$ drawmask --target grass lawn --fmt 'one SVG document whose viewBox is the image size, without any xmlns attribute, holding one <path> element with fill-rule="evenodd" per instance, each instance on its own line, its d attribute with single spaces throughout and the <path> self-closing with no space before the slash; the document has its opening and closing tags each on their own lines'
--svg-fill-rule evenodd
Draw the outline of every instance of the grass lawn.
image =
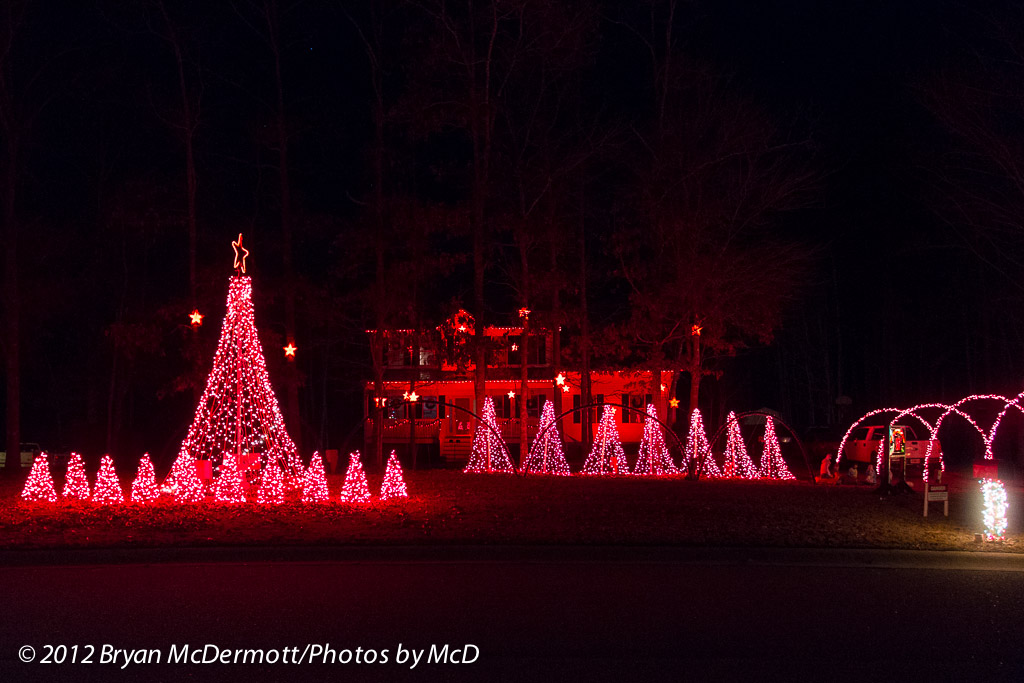
<svg viewBox="0 0 1024 683">
<path fill-rule="evenodd" d="M 1010 516 L 1007 542 L 975 544 L 975 533 L 981 531 L 980 495 L 970 480 L 951 486 L 950 519 L 943 518 L 938 503 L 924 519 L 920 494 L 881 499 L 868 488 L 788 483 L 727 481 L 689 481 L 678 479 L 469 475 L 451 471 L 405 472 L 411 499 L 397 503 L 303 505 L 295 501 L 275 508 L 252 505 L 177 505 L 162 501 L 150 506 L 103 507 L 82 503 L 26 504 L 19 501 L 20 481 L 0 480 L 0 548 L 49 548 L 262 545 L 415 544 L 628 544 L 938 549 L 1024 551 L 1018 488 L 1009 488 Z M 343 481 L 341 476 L 328 476 L 332 498 L 337 498 Z M 372 492 L 379 489 L 381 474 L 368 474 Z"/>
</svg>

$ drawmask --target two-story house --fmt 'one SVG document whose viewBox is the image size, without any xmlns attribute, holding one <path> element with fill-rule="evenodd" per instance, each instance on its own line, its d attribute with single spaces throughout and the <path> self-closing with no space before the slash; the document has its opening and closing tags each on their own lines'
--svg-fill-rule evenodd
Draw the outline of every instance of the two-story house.
<svg viewBox="0 0 1024 683">
<path fill-rule="evenodd" d="M 384 371 L 384 396 L 376 396 L 373 380 L 366 382 L 364 436 L 367 451 L 373 439 L 373 412 L 383 403 L 384 420 L 383 439 L 385 452 L 394 449 L 404 452 L 413 441 L 419 449 L 450 463 L 467 461 L 475 428 L 473 413 L 479 414 L 483 406 L 476 406 L 474 386 L 475 367 L 468 351 L 473 333 L 471 318 L 462 311 L 438 328 L 425 330 L 386 330 L 381 359 Z M 544 403 L 560 393 L 562 412 L 573 411 L 561 419 L 561 432 L 571 454 L 590 447 L 581 444 L 583 419 L 599 422 L 601 410 L 581 411 L 580 371 L 570 367 L 555 367 L 552 332 L 530 325 L 527 358 L 521 357 L 523 327 L 488 327 L 483 330 L 489 341 L 486 394 L 493 399 L 498 425 L 514 457 L 520 455 L 519 405 L 526 401 L 528 439 L 535 437 Z M 591 372 L 591 400 L 643 410 L 650 403 L 663 404 L 651 394 L 651 372 Z M 643 416 L 629 410 L 618 410 L 615 417 L 625 448 L 636 447 L 642 438 Z M 528 376 L 526 396 L 521 394 L 521 369 L 525 359 Z M 406 400 L 414 394 L 416 400 L 411 403 Z"/>
</svg>

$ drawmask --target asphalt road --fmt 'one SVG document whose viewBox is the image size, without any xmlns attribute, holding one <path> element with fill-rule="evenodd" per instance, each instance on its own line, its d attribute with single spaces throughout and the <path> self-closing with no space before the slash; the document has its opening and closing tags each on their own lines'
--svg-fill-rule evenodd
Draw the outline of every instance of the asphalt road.
<svg viewBox="0 0 1024 683">
<path fill-rule="evenodd" d="M 976 553 L 622 548 L 377 548 L 86 552 L 71 554 L 6 553 L 0 556 L 3 597 L 0 626 L 0 681 L 43 680 L 80 681 L 278 680 L 282 681 L 439 680 L 527 681 L 596 680 L 1024 680 L 1024 557 Z M 189 658 L 235 657 L 235 649 L 263 649 L 263 657 L 303 658 L 302 664 L 167 663 L 172 645 L 178 658 L 187 644 Z M 102 663 L 104 644 L 110 650 L 157 650 L 162 663 Z M 431 644 L 463 652 L 467 643 L 480 650 L 473 663 L 428 663 Z M 342 657 L 376 651 L 377 663 L 321 663 L 328 645 Z M 395 661 L 399 646 L 425 651 L 416 667 Z M 50 653 L 64 663 L 38 663 L 57 644 L 79 649 Z M 36 650 L 32 664 L 18 661 L 24 644 Z M 91 663 L 70 663 L 72 656 L 84 659 L 92 645 Z"/>
</svg>

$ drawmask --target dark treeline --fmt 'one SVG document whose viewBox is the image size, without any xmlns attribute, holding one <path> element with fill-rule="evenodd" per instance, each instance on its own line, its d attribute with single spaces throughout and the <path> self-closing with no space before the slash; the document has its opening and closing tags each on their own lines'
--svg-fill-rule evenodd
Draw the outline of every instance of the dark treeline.
<svg viewBox="0 0 1024 683">
<path fill-rule="evenodd" d="M 480 325 L 518 323 L 517 309 L 530 308 L 529 324 L 561 329 L 560 350 L 566 368 L 658 368 L 682 404 L 713 410 L 773 408 L 799 426 L 838 425 L 877 405 L 956 399 L 973 390 L 1015 395 L 1024 388 L 1022 242 L 1024 132 L 1020 15 L 943 5 L 922 21 L 912 7 L 824 8 L 725 8 L 718 3 L 495 0 L 325 3 L 272 0 L 10 3 L 0 18 L 0 110 L 5 253 L 3 341 L 8 441 L 37 441 L 51 449 L 134 456 L 147 449 L 166 462 L 180 444 L 208 370 L 223 314 L 234 235 L 245 233 L 259 326 L 272 378 L 291 430 L 304 451 L 335 446 L 362 417 L 361 387 L 380 378 L 380 338 L 365 330 L 433 327 L 463 307 Z M 193 307 L 208 316 L 197 332 L 187 324 Z M 288 364 L 279 349 L 293 339 L 300 351 Z"/>
</svg>

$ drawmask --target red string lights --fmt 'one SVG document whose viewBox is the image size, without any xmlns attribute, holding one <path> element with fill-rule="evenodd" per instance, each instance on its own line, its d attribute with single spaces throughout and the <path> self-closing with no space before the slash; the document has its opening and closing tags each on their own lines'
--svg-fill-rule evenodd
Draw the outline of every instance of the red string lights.
<svg viewBox="0 0 1024 683">
<path fill-rule="evenodd" d="M 303 503 L 321 503 L 329 501 L 329 494 L 322 459 L 318 451 L 315 451 L 309 466 L 306 470 L 303 482 L 302 495 L 301 499 Z"/>
<path fill-rule="evenodd" d="M 175 461 L 164 485 L 163 490 L 172 493 L 176 503 L 199 503 L 205 501 L 205 492 L 196 470 L 196 461 L 187 453 L 181 453 Z"/>
<path fill-rule="evenodd" d="M 633 474 L 656 476 L 679 474 L 666 445 L 661 426 L 652 416 L 656 414 L 656 407 L 652 404 L 648 404 L 647 409 L 648 416 L 645 420 L 643 434 L 639 449 L 639 455 Z"/>
<path fill-rule="evenodd" d="M 494 404 L 490 396 L 485 398 L 482 413 L 482 422 L 478 422 L 474 436 L 470 458 L 464 472 L 469 473 L 492 472 L 513 472 L 514 468 L 505 445 L 498 435 Z"/>
<path fill-rule="evenodd" d="M 385 475 L 383 480 L 379 498 L 383 501 L 408 498 L 408 493 L 401 466 L 394 450 L 393 449 L 388 460 Z"/>
<path fill-rule="evenodd" d="M 22 500 L 26 502 L 48 502 L 52 503 L 57 501 L 57 496 L 49 469 L 46 452 L 41 452 L 35 458 L 28 477 L 21 493 Z"/>
<path fill-rule="evenodd" d="M 371 495 L 368 486 L 359 451 L 354 451 L 350 456 L 349 464 L 346 473 L 345 481 L 340 496 L 341 503 L 367 503 L 371 501 Z"/>
<path fill-rule="evenodd" d="M 538 429 L 539 441 L 535 439 L 523 468 L 524 473 L 552 474 L 562 476 L 567 476 L 571 473 L 563 451 L 559 430 L 555 420 L 554 405 L 552 401 L 545 401 Z"/>
<path fill-rule="evenodd" d="M 239 468 L 237 459 L 233 453 L 226 453 L 221 462 L 219 474 L 214 485 L 214 497 L 217 502 L 230 503 L 246 503 L 245 489 L 241 472 Z"/>
<path fill-rule="evenodd" d="M 734 412 L 730 411 L 727 417 L 727 440 L 723 468 L 723 477 L 736 478 L 756 479 L 759 473 L 748 453 L 741 433 L 739 423 Z"/>
<path fill-rule="evenodd" d="M 99 471 L 97 475 L 95 487 L 92 494 L 92 501 L 104 505 L 120 504 L 124 503 L 124 495 L 111 457 L 108 453 L 102 457 Z"/>
<path fill-rule="evenodd" d="M 69 458 L 64 487 L 62 491 L 62 497 L 66 500 L 73 500 L 86 501 L 91 498 L 90 486 L 85 472 L 83 460 L 80 454 L 72 452 Z"/>
<path fill-rule="evenodd" d="M 136 503 L 147 504 L 151 503 L 157 499 L 159 494 L 156 483 L 154 468 L 148 453 L 145 453 L 140 460 L 135 480 L 133 482 L 131 490 L 131 502 Z"/>
<path fill-rule="evenodd" d="M 791 480 L 796 479 L 789 470 L 781 454 L 781 448 L 775 431 L 773 419 L 769 415 L 766 419 L 764 438 L 764 449 L 760 463 L 760 473 L 762 478 L 784 480 Z"/>
<path fill-rule="evenodd" d="M 584 463 L 582 473 L 590 475 L 603 475 L 630 474 L 629 468 L 615 421 L 616 410 L 613 406 L 605 405 L 597 431 L 595 435 L 592 449 Z"/>
<path fill-rule="evenodd" d="M 711 451 L 710 446 L 703 423 L 702 416 L 699 409 L 694 409 L 691 414 L 690 426 L 687 441 L 685 458 L 687 466 L 699 467 L 699 477 L 714 478 L 721 478 L 721 473 Z"/>
<path fill-rule="evenodd" d="M 276 460 L 284 469 L 289 483 L 296 484 L 298 457 L 296 447 L 287 432 L 277 400 L 270 383 L 263 354 L 254 320 L 251 279 L 241 274 L 230 278 L 226 313 L 220 338 L 204 393 L 196 409 L 194 418 L 180 451 L 196 460 L 214 460 L 227 453 L 233 454 L 237 462 L 242 462 L 242 456 L 249 453 L 261 453 L 267 462 Z M 244 255 L 240 257 L 241 272 L 244 272 Z"/>
<path fill-rule="evenodd" d="M 275 461 L 271 461 L 262 469 L 261 481 L 257 493 L 257 503 L 261 505 L 278 505 L 284 503 L 284 476 L 279 464 Z"/>
</svg>

